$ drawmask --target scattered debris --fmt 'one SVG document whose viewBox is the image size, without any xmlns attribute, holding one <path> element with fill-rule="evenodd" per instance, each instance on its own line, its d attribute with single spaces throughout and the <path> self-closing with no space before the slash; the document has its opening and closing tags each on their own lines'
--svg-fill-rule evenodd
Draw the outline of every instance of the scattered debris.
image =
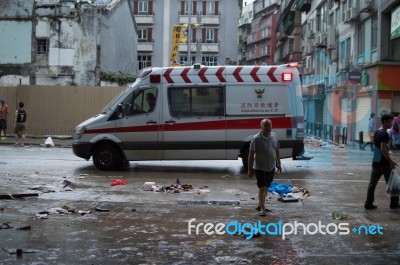
<svg viewBox="0 0 400 265">
<path fill-rule="evenodd" d="M 268 190 L 268 192 L 280 194 L 280 195 L 290 193 L 292 192 L 293 186 L 290 184 L 282 184 L 274 182 L 272 182 Z"/>
<path fill-rule="evenodd" d="M 193 190 L 193 186 L 189 184 L 185 184 L 181 185 L 176 183 L 180 183 L 179 179 L 177 179 L 175 184 L 168 186 L 166 186 L 156 185 L 155 182 L 145 182 L 141 189 L 144 191 L 163 192 L 175 193 L 186 192 L 192 191 Z M 203 188 L 208 186 L 203 186 L 196 192 L 199 194 L 204 192 L 208 192 Z"/>
<path fill-rule="evenodd" d="M 76 189 L 76 184 L 72 183 L 71 181 L 65 180 L 62 182 L 63 188 L 66 188 L 67 187 L 73 190 Z"/>
<path fill-rule="evenodd" d="M 332 212 L 332 218 L 338 220 L 344 220 L 348 219 L 348 215 L 342 213 L 336 212 Z"/>
<path fill-rule="evenodd" d="M 346 173 L 350 176 L 354 176 L 354 173 Z"/>
<path fill-rule="evenodd" d="M 48 213 L 38 213 L 35 215 L 35 219 L 37 220 L 42 219 L 48 219 Z"/>
<path fill-rule="evenodd" d="M 56 189 L 54 187 L 44 186 L 35 186 L 28 189 L 33 190 L 38 190 L 44 193 L 56 192 Z"/>
<path fill-rule="evenodd" d="M 81 216 L 91 213 L 91 211 L 89 210 L 83 211 L 85 210 L 78 210 L 78 214 L 83 215 Z"/>
<path fill-rule="evenodd" d="M 202 201 L 184 200 L 178 200 L 177 203 L 181 205 L 240 205 L 240 202 L 238 201 Z"/>
<path fill-rule="evenodd" d="M 285 194 L 281 195 L 281 198 L 278 198 L 278 201 L 285 202 L 285 203 L 288 202 L 298 202 L 299 200 L 300 199 L 291 193 L 287 193 L 289 194 Z"/>
<path fill-rule="evenodd" d="M 1 226 L 0 224 L 0 229 L 9 229 L 15 227 L 9 223 L 11 222 L 4 222 L 4 224 L 3 222 Z"/>
<path fill-rule="evenodd" d="M 127 185 L 129 183 L 126 181 L 118 179 L 113 179 L 115 180 L 112 180 L 111 186 L 123 185 Z"/>
<path fill-rule="evenodd" d="M 310 196 L 310 193 L 306 188 L 302 187 L 301 188 L 293 187 L 292 192 L 292 193 L 296 193 L 301 192 L 303 193 L 301 197 L 300 196 L 300 200 L 304 200 L 303 199 Z"/>
<path fill-rule="evenodd" d="M 22 225 L 24 226 L 20 226 L 15 229 L 17 230 L 30 230 L 31 229 L 31 225 Z"/>
<path fill-rule="evenodd" d="M 111 210 L 108 209 L 97 207 L 96 206 L 95 211 L 104 212 L 108 212 Z"/>
<path fill-rule="evenodd" d="M 26 194 L 0 194 L 0 199 L 14 199 L 28 197 L 38 197 L 39 194 L 37 193 L 30 193 Z"/>
<path fill-rule="evenodd" d="M 11 255 L 15 255 L 15 254 L 20 256 L 21 254 L 22 256 L 22 253 L 28 254 L 33 253 L 40 253 L 40 251 L 34 250 L 28 250 L 16 249 L 15 251 L 11 250 L 8 250 L 4 248 L 2 248 L 2 250 Z"/>
<path fill-rule="evenodd" d="M 48 137 L 45 141 L 44 146 L 47 147 L 54 147 L 54 143 L 51 137 Z"/>
</svg>

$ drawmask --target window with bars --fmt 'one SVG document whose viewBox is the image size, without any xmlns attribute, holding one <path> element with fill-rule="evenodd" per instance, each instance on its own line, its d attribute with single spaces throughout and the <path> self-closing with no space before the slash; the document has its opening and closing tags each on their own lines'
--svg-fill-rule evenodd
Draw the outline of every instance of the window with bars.
<svg viewBox="0 0 400 265">
<path fill-rule="evenodd" d="M 179 64 L 181 64 L 185 66 L 188 66 L 188 56 L 186 55 L 180 55 L 179 58 Z M 191 56 L 191 64 L 192 66 L 194 62 L 195 63 L 196 58 L 195 56 Z"/>
<path fill-rule="evenodd" d="M 218 58 L 219 57 L 214 56 L 202 56 L 202 65 L 209 66 L 215 66 L 219 64 L 217 62 Z"/>
<path fill-rule="evenodd" d="M 37 39 L 37 54 L 40 55 L 47 55 L 48 50 L 47 39 Z"/>
<path fill-rule="evenodd" d="M 139 70 L 144 69 L 142 68 L 150 67 L 151 65 L 151 56 L 149 55 L 139 55 L 138 58 L 138 64 Z"/>
</svg>

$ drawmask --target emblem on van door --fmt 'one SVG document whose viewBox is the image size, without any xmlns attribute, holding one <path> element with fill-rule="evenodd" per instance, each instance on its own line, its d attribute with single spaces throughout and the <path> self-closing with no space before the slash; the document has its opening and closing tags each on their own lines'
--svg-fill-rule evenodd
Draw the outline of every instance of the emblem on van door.
<svg viewBox="0 0 400 265">
<path fill-rule="evenodd" d="M 265 91 L 264 87 L 263 89 L 255 89 L 255 92 L 257 96 L 257 98 L 262 98 Z"/>
</svg>

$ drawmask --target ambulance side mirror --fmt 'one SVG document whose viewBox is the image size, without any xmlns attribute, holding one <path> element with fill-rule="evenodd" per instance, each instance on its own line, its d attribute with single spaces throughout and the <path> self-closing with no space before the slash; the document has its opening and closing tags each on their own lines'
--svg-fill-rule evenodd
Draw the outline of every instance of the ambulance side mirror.
<svg viewBox="0 0 400 265">
<path fill-rule="evenodd" d="M 124 108 L 122 104 L 118 104 L 116 109 L 116 113 L 115 113 L 117 118 L 120 119 L 124 117 Z"/>
</svg>

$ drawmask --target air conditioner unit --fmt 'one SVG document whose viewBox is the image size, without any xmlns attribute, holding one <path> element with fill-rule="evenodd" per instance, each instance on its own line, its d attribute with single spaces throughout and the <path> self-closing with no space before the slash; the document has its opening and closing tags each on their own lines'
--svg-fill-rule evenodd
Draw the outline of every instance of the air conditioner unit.
<svg viewBox="0 0 400 265">
<path fill-rule="evenodd" d="M 332 61 L 336 61 L 338 58 L 338 52 L 335 48 L 335 50 L 332 50 L 331 53 L 331 59 Z"/>
<path fill-rule="evenodd" d="M 330 26 L 328 27 L 327 44 L 328 48 L 331 49 L 335 47 L 336 45 L 336 27 L 334 26 Z"/>
<path fill-rule="evenodd" d="M 374 4 L 372 0 L 361 0 L 360 3 L 360 12 L 370 12 L 373 7 L 373 3 Z"/>
<path fill-rule="evenodd" d="M 345 22 L 352 22 L 357 20 L 358 18 L 358 9 L 357 11 L 356 7 L 352 7 L 348 9 L 345 13 Z"/>
<path fill-rule="evenodd" d="M 322 34 L 318 33 L 314 36 L 314 45 L 316 46 L 320 44 L 321 44 L 322 40 L 321 35 Z"/>
</svg>

